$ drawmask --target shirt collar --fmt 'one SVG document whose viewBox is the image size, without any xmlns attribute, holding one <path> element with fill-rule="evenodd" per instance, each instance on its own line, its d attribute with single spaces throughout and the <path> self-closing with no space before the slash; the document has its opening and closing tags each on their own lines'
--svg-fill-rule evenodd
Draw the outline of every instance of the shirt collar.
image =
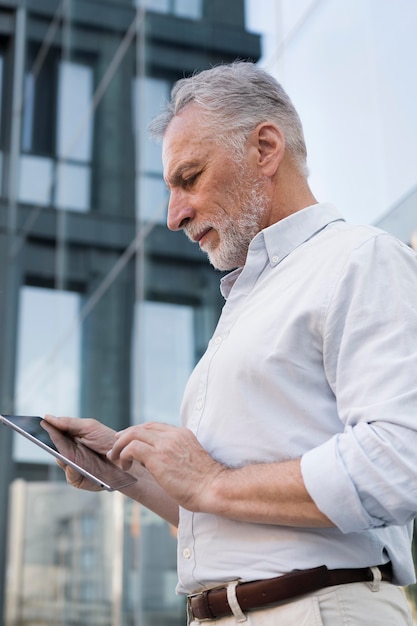
<svg viewBox="0 0 417 626">
<path fill-rule="evenodd" d="M 345 221 L 333 205 L 329 204 L 315 204 L 294 213 L 259 232 L 252 241 L 249 247 L 247 261 L 250 261 L 251 252 L 261 247 L 265 247 L 271 265 L 275 266 L 299 246 L 322 230 L 329 224 L 336 221 Z M 221 293 L 226 299 L 243 268 L 239 268 L 224 276 L 221 280 Z"/>
<path fill-rule="evenodd" d="M 343 219 L 334 206 L 330 204 L 315 204 L 292 214 L 280 221 L 263 230 L 258 235 L 263 234 L 265 245 L 271 265 L 276 265 L 299 246 L 322 230 L 329 224 Z"/>
</svg>

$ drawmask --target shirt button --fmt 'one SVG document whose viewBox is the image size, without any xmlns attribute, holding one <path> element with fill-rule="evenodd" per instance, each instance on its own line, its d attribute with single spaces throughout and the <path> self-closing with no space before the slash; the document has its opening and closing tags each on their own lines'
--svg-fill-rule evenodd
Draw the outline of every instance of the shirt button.
<svg viewBox="0 0 417 626">
<path fill-rule="evenodd" d="M 202 401 L 198 401 L 196 404 L 196 406 L 197 410 L 201 410 L 203 407 L 203 403 Z"/>
<path fill-rule="evenodd" d="M 274 255 L 271 260 L 273 261 L 271 262 L 275 264 L 278 263 L 279 257 L 275 255 Z"/>
<path fill-rule="evenodd" d="M 191 550 L 189 548 L 185 548 L 183 551 L 183 557 L 187 559 L 190 559 L 191 555 Z"/>
<path fill-rule="evenodd" d="M 217 336 L 214 341 L 215 344 L 217 345 L 221 343 L 222 342 L 222 338 L 221 336 Z"/>
</svg>

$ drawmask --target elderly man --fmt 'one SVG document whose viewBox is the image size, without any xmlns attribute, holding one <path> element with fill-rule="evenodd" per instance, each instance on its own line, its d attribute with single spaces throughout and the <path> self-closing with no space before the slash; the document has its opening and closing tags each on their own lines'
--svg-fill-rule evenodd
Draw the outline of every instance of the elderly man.
<svg viewBox="0 0 417 626">
<path fill-rule="evenodd" d="M 412 522 L 417 510 L 417 305 L 417 262 L 411 249 L 382 231 L 368 226 L 349 226 L 333 206 L 316 202 L 307 182 L 306 152 L 301 122 L 287 94 L 273 78 L 251 63 L 240 62 L 211 69 L 176 83 L 167 110 L 152 123 L 151 132 L 163 140 L 164 175 L 169 190 L 168 227 L 182 231 L 205 251 L 214 267 L 229 271 L 220 285 L 226 302 L 211 342 L 187 383 L 182 407 L 181 428 L 154 422 L 131 427 L 117 434 L 94 420 L 46 417 L 138 476 L 138 483 L 124 492 L 179 526 L 178 592 L 189 596 L 189 622 L 213 621 L 220 626 L 246 621 L 249 626 L 340 625 L 399 626 L 413 623 L 400 587 L 415 581 L 411 550 Z M 67 481 L 85 488 L 93 487 L 67 467 Z"/>
</svg>

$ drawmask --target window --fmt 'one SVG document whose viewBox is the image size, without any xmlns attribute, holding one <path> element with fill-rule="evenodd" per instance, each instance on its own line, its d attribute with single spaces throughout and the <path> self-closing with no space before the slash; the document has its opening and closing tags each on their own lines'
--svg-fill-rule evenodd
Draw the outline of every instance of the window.
<svg viewBox="0 0 417 626">
<path fill-rule="evenodd" d="M 2 121 L 3 109 L 3 85 L 4 63 L 4 57 L 0 54 L 0 146 L 3 147 L 3 139 L 1 130 L 3 125 Z M 2 187 L 3 157 L 3 152 L 0 148 L 0 195 L 2 195 Z"/>
<path fill-rule="evenodd" d="M 91 68 L 77 63 L 63 61 L 59 63 L 57 103 L 57 139 L 56 151 L 59 162 L 56 171 L 56 185 L 55 204 L 60 208 L 67 208 L 80 211 L 85 211 L 89 210 L 90 190 L 90 165 L 92 154 L 92 121 L 90 108 L 93 90 L 93 77 Z"/>
<path fill-rule="evenodd" d="M 91 106 L 93 91 L 93 75 L 92 68 L 84 64 L 60 60 L 52 54 L 47 57 L 40 71 L 35 75 L 33 70 L 28 71 L 25 78 L 25 89 L 22 124 L 22 154 L 20 168 L 19 201 L 37 205 L 54 205 L 60 208 L 84 212 L 90 209 L 92 142 L 93 128 Z"/>
<path fill-rule="evenodd" d="M 89 571 L 93 569 L 96 565 L 96 551 L 86 546 L 80 554 L 81 562 L 81 568 L 85 571 Z"/>
<path fill-rule="evenodd" d="M 169 98 L 169 83 L 164 80 L 147 77 L 140 77 L 134 81 L 133 98 L 134 102 L 133 109 L 135 117 L 133 125 L 137 135 L 137 160 L 140 165 L 140 175 L 137 179 L 137 189 L 136 193 L 137 201 L 137 217 L 143 221 L 161 223 L 165 222 L 167 201 L 168 196 L 166 187 L 162 177 L 162 170 L 161 147 L 154 141 L 150 139 L 147 131 L 148 125 L 161 108 L 161 105 Z"/>
<path fill-rule="evenodd" d="M 178 425 L 181 400 L 186 381 L 194 364 L 193 307 L 154 302 L 143 302 L 138 308 L 136 327 L 136 350 L 133 360 L 136 380 L 133 386 L 133 413 L 141 412 L 135 416 L 135 421 L 161 421 Z"/>
<path fill-rule="evenodd" d="M 167 13 L 196 20 L 202 17 L 203 0 L 134 0 L 134 5 L 140 8 L 140 6 L 152 11 L 162 13 Z"/>
<path fill-rule="evenodd" d="M 175 0 L 174 5 L 174 14 L 183 17 L 187 17 L 191 19 L 200 19 L 202 16 L 202 0 Z"/>
<path fill-rule="evenodd" d="M 97 530 L 97 518 L 95 515 L 88 513 L 84 513 L 81 518 L 81 532 L 83 539 L 94 537 Z"/>
<path fill-rule="evenodd" d="M 26 286 L 21 289 L 20 300 L 18 334 L 16 396 L 16 411 L 21 414 L 31 414 L 42 415 L 50 411 L 57 414 L 79 415 L 80 377 L 80 334 L 78 325 L 74 324 L 80 304 L 80 296 L 76 293 Z M 15 439 L 15 454 L 18 461 L 55 462 L 52 457 L 20 436 Z"/>
<path fill-rule="evenodd" d="M 50 53 L 44 60 L 40 70 L 33 69 L 39 47 L 29 46 L 28 55 L 28 62 L 30 66 L 25 75 L 24 86 L 24 94 L 22 118 L 22 152 L 36 154 L 40 156 L 49 157 L 53 156 L 54 150 L 54 130 L 56 114 L 56 65 L 57 61 L 56 54 Z"/>
</svg>

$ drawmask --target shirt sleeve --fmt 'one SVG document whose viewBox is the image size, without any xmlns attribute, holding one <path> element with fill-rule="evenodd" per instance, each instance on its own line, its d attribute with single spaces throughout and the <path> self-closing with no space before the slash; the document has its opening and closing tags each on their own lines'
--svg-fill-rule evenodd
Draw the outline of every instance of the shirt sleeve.
<svg viewBox="0 0 417 626">
<path fill-rule="evenodd" d="M 304 454 L 301 465 L 306 488 L 318 507 L 345 533 L 360 531 L 373 527 L 405 524 L 417 516 L 417 262 L 415 253 L 408 247 L 387 234 L 378 234 L 360 245 L 350 256 L 338 281 L 325 316 L 323 339 L 323 360 L 328 382 L 336 397 L 338 417 L 343 422 L 343 431 L 323 444 Z"/>
</svg>

